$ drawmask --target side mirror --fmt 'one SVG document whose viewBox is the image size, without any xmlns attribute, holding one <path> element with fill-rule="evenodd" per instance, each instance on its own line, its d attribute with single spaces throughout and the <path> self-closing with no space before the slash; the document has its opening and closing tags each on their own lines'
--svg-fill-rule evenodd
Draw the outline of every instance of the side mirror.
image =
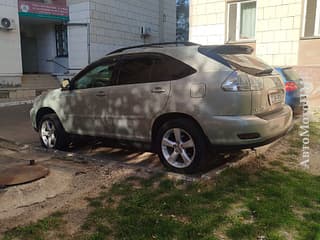
<svg viewBox="0 0 320 240">
<path fill-rule="evenodd" d="M 64 90 L 70 90 L 70 80 L 68 79 L 64 79 L 61 83 L 61 89 Z"/>
</svg>

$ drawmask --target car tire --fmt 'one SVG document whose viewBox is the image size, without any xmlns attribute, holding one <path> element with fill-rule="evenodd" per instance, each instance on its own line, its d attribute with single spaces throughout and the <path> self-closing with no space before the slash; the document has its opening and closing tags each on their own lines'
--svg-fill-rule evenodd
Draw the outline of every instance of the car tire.
<svg viewBox="0 0 320 240">
<path fill-rule="evenodd" d="M 39 134 L 41 143 L 45 148 L 52 149 L 64 150 L 65 149 L 69 146 L 70 142 L 70 137 L 65 131 L 61 123 L 56 114 L 47 114 L 41 118 L 39 126 Z"/>
<path fill-rule="evenodd" d="M 175 120 L 171 120 L 162 125 L 159 130 L 156 137 L 155 145 L 157 153 L 163 165 L 170 170 L 175 172 L 182 173 L 193 173 L 201 171 L 206 164 L 206 161 L 208 149 L 207 144 L 207 140 L 200 127 L 191 120 L 187 119 L 177 119 Z"/>
</svg>

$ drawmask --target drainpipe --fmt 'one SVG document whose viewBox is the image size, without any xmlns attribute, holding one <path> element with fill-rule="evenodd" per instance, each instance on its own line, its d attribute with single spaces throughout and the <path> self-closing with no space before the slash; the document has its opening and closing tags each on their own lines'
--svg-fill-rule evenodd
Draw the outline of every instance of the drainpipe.
<svg viewBox="0 0 320 240">
<path fill-rule="evenodd" d="M 165 18 L 164 9 L 164 0 L 159 0 L 159 42 L 164 42 L 164 22 Z"/>
</svg>

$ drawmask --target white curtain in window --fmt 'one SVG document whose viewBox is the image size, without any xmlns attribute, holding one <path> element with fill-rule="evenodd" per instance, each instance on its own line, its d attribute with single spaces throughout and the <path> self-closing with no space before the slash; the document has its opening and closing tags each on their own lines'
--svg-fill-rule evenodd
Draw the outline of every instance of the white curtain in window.
<svg viewBox="0 0 320 240">
<path fill-rule="evenodd" d="M 245 3 L 241 3 L 241 8 L 240 35 L 240 39 L 254 39 L 255 37 L 256 14 L 256 2 L 247 2 Z"/>
</svg>

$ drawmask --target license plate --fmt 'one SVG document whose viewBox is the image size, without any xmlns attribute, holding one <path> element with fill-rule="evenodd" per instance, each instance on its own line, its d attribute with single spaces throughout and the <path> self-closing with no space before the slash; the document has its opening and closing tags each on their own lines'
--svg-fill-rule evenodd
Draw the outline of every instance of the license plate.
<svg viewBox="0 0 320 240">
<path fill-rule="evenodd" d="M 271 105 L 275 104 L 280 103 L 283 101 L 284 97 L 283 93 L 271 93 L 273 94 L 269 94 L 269 100 Z"/>
</svg>

